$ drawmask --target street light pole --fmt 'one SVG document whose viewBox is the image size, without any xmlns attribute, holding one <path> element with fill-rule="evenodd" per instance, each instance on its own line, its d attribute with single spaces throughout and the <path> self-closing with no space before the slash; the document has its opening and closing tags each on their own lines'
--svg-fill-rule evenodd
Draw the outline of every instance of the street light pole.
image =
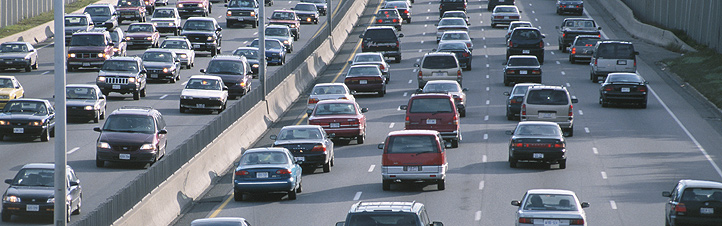
<svg viewBox="0 0 722 226">
<path fill-rule="evenodd" d="M 64 30 L 64 0 L 54 0 L 54 64 L 54 72 L 55 112 L 56 116 L 55 121 L 55 148 L 54 161 L 55 165 L 54 174 L 54 217 L 56 226 L 65 226 L 67 223 L 68 215 L 67 197 L 66 164 L 67 166 L 66 145 L 67 138 L 66 131 L 66 95 L 65 91 L 66 79 L 66 64 Z M 51 132 L 49 127 L 47 133 Z"/>
<path fill-rule="evenodd" d="M 331 37 L 332 37 L 333 28 L 332 17 L 333 19 L 332 1 L 333 0 L 328 0 L 327 15 L 328 30 L 329 32 L 328 36 Z"/>
<path fill-rule="evenodd" d="M 262 91 L 262 101 L 265 101 L 267 92 L 266 89 L 266 70 L 265 37 L 265 0 L 260 0 L 261 4 L 259 10 L 259 20 L 258 31 L 259 37 L 258 41 L 259 57 L 259 75 L 260 87 Z"/>
</svg>

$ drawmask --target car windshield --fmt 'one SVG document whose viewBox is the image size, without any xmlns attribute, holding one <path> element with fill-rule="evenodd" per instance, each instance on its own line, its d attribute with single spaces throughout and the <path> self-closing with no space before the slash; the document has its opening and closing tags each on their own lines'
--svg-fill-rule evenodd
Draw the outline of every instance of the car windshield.
<svg viewBox="0 0 722 226">
<path fill-rule="evenodd" d="M 218 80 L 210 79 L 205 79 L 193 78 L 188 81 L 185 87 L 185 89 L 190 89 L 209 90 L 222 90 L 222 82 Z"/>
<path fill-rule="evenodd" d="M 14 88 L 14 86 L 12 80 L 8 78 L 0 78 L 0 88 Z"/>
<path fill-rule="evenodd" d="M 152 18 L 175 18 L 175 15 L 174 10 L 168 9 L 158 9 L 153 12 Z"/>
<path fill-rule="evenodd" d="M 141 6 L 141 1 L 137 0 L 119 0 L 117 6 L 122 7 L 132 6 L 137 7 Z"/>
<path fill-rule="evenodd" d="M 322 86 L 315 86 L 312 91 L 312 95 L 317 95 L 336 94 L 346 94 L 346 90 L 343 86 L 337 85 L 326 85 Z"/>
<path fill-rule="evenodd" d="M 590 47 L 594 46 L 597 42 L 601 40 L 602 39 L 596 38 L 577 38 L 577 39 L 574 44 L 576 46 L 586 46 Z"/>
<path fill-rule="evenodd" d="M 271 17 L 271 19 L 286 20 L 295 20 L 295 13 L 289 12 L 274 12 Z"/>
<path fill-rule="evenodd" d="M 539 89 L 537 90 L 530 90 L 527 96 L 527 100 L 526 100 L 528 104 L 533 104 L 554 105 L 568 105 L 568 97 L 566 92 L 562 90 Z"/>
<path fill-rule="evenodd" d="M 282 49 L 283 47 L 281 43 L 276 40 L 268 39 L 265 42 L 266 49 Z M 249 46 L 250 47 L 258 47 L 258 40 L 254 40 Z"/>
<path fill-rule="evenodd" d="M 462 12 L 446 12 L 445 14 L 444 12 L 443 18 L 466 18 L 466 15 Z"/>
<path fill-rule="evenodd" d="M 232 0 L 228 5 L 229 8 L 234 7 L 244 7 L 246 8 L 255 7 L 255 0 Z"/>
<path fill-rule="evenodd" d="M 278 136 L 278 140 L 285 140 L 306 139 L 319 139 L 323 138 L 321 133 L 318 129 L 300 128 L 296 128 L 292 129 L 284 129 L 280 132 Z"/>
<path fill-rule="evenodd" d="M 425 93 L 430 93 L 449 92 L 459 92 L 461 91 L 458 85 L 459 84 L 447 83 L 428 83 L 424 86 L 423 91 Z"/>
<path fill-rule="evenodd" d="M 106 7 L 86 7 L 84 11 L 84 12 L 89 14 L 92 16 L 110 16 L 110 9 Z"/>
<path fill-rule="evenodd" d="M 187 42 L 186 41 L 174 40 L 166 40 L 162 42 L 161 47 L 161 48 L 168 49 L 189 49 L 189 46 Z"/>
<path fill-rule="evenodd" d="M 76 34 L 72 36 L 70 46 L 105 46 L 106 44 L 105 40 L 105 36 L 101 34 L 95 35 L 96 34 L 91 35 L 87 34 L 80 35 Z"/>
<path fill-rule="evenodd" d="M 517 13 L 517 8 L 515 7 L 503 7 L 497 6 L 496 8 L 495 6 L 493 13 Z"/>
<path fill-rule="evenodd" d="M 594 28 L 596 27 L 594 21 L 588 20 L 569 20 L 567 21 L 566 21 L 564 26 L 567 27 L 588 28 Z"/>
<path fill-rule="evenodd" d="M 440 26 L 444 26 L 461 25 L 466 25 L 466 24 L 465 20 L 458 18 L 445 18 L 440 21 L 438 25 Z"/>
<path fill-rule="evenodd" d="M 352 115 L 356 114 L 356 110 L 354 104 L 348 103 L 328 103 L 324 104 L 317 104 L 316 108 L 313 115 Z"/>
<path fill-rule="evenodd" d="M 209 63 L 208 68 L 206 73 L 215 74 L 232 74 L 239 75 L 243 74 L 243 68 L 244 70 L 243 62 L 241 61 L 223 60 L 213 60 Z"/>
<path fill-rule="evenodd" d="M 200 20 L 187 20 L 183 27 L 183 30 L 192 31 L 192 30 L 207 31 L 214 31 L 215 29 L 214 25 L 212 21 Z"/>
<path fill-rule="evenodd" d="M 434 153 L 439 152 L 438 146 L 434 136 L 428 135 L 411 135 L 409 136 L 393 136 L 389 137 L 387 147 L 388 147 L 385 152 L 390 154 L 401 153 Z"/>
<path fill-rule="evenodd" d="M 153 32 L 153 26 L 149 24 L 133 24 L 128 27 L 127 32 Z"/>
<path fill-rule="evenodd" d="M 680 202 L 722 202 L 722 189 L 716 188 L 686 188 L 682 194 Z"/>
<path fill-rule="evenodd" d="M 289 30 L 284 28 L 266 28 L 265 33 L 265 35 L 270 36 L 289 36 Z"/>
<path fill-rule="evenodd" d="M 422 68 L 427 69 L 443 69 L 454 68 L 458 67 L 458 66 L 457 62 L 453 56 L 450 56 L 446 55 L 444 56 L 430 56 L 424 57 L 423 61 Z"/>
<path fill-rule="evenodd" d="M 381 75 L 381 73 L 377 66 L 371 66 L 369 67 L 354 67 L 350 68 L 347 74 L 347 77 L 361 76 L 380 75 Z"/>
<path fill-rule="evenodd" d="M 259 52 L 257 51 L 259 50 L 243 49 L 238 49 L 233 52 L 233 55 L 241 56 L 245 56 L 248 59 L 258 59 Z"/>
<path fill-rule="evenodd" d="M 378 15 L 377 13 L 376 17 L 385 17 L 387 18 L 392 17 L 398 17 L 398 11 L 396 10 L 379 10 Z"/>
<path fill-rule="evenodd" d="M 111 60 L 107 60 L 109 61 L 105 61 L 101 69 L 101 70 L 106 71 L 115 71 L 134 72 L 139 72 L 139 68 L 136 62 L 137 61 L 131 61 Z"/>
<path fill-rule="evenodd" d="M 517 135 L 522 135 L 545 136 L 556 136 L 561 135 L 561 132 L 558 125 L 519 125 L 515 130 L 514 134 Z"/>
<path fill-rule="evenodd" d="M 597 54 L 599 58 L 616 59 L 635 59 L 635 53 L 633 48 L 631 44 L 604 43 L 606 44 L 597 48 Z"/>
<path fill-rule="evenodd" d="M 147 52 L 142 55 L 142 59 L 143 61 L 156 62 L 173 62 L 173 58 L 171 54 L 172 53 L 164 52 Z"/>
<path fill-rule="evenodd" d="M 288 164 L 289 160 L 288 156 L 282 152 L 250 152 L 252 153 L 247 153 L 243 155 L 240 161 L 240 165 L 247 165 L 268 164 Z"/>
<path fill-rule="evenodd" d="M 48 115 L 48 110 L 43 102 L 33 101 L 15 101 L 7 103 L 3 110 L 4 113 L 18 113 L 25 114 L 44 115 Z"/>
<path fill-rule="evenodd" d="M 103 127 L 103 131 L 117 132 L 138 133 L 152 134 L 155 130 L 155 124 L 153 120 L 152 116 L 140 115 L 125 115 L 120 114 L 116 115 L 110 115 L 106 121 Z"/>
<path fill-rule="evenodd" d="M 6 53 L 11 52 L 27 52 L 29 51 L 26 45 L 24 44 L 3 44 L 1 45 L 0 46 L 0 52 Z"/>
<path fill-rule="evenodd" d="M 532 57 L 512 57 L 508 59 L 507 66 L 538 66 L 540 65 L 537 59 L 536 59 Z"/>
<path fill-rule="evenodd" d="M 358 55 L 354 58 L 354 62 L 382 62 L 383 60 L 383 58 L 379 55 Z"/>
<path fill-rule="evenodd" d="M 97 99 L 97 94 L 95 89 L 94 88 L 86 87 L 66 87 L 66 91 L 67 99 L 87 99 L 92 100 Z"/>
<path fill-rule="evenodd" d="M 570 195 L 548 194 L 533 194 L 528 196 L 527 195 L 523 209 L 526 210 L 545 210 L 550 211 L 577 211 L 577 204 L 574 197 Z"/>
<path fill-rule="evenodd" d="M 88 24 L 87 18 L 83 16 L 67 16 L 69 17 L 65 17 L 65 26 L 87 26 Z"/>
<path fill-rule="evenodd" d="M 417 98 L 412 100 L 409 111 L 409 113 L 449 113 L 454 112 L 453 109 L 452 103 L 449 99 L 443 98 Z"/>
<path fill-rule="evenodd" d="M 17 186 L 33 186 L 54 187 L 54 169 L 39 169 L 27 168 L 25 169 L 21 169 L 16 175 L 12 182 L 12 185 Z"/>
<path fill-rule="evenodd" d="M 512 93 L 514 95 L 525 95 L 529 87 L 530 86 L 522 85 L 518 85 L 513 88 Z"/>
<path fill-rule="evenodd" d="M 541 34 L 538 30 L 534 29 L 514 29 L 512 34 L 512 38 L 515 39 L 534 40 L 541 39 Z"/>
<path fill-rule="evenodd" d="M 439 46 L 439 51 L 448 51 L 461 50 L 465 50 L 466 48 L 466 44 L 461 42 L 449 42 L 445 43 L 441 43 Z"/>
<path fill-rule="evenodd" d="M 119 42 L 120 41 L 119 34 L 118 32 L 110 32 L 111 40 L 115 43 Z"/>
<path fill-rule="evenodd" d="M 464 0 L 441 0 L 442 3 L 460 3 L 464 2 Z"/>
<path fill-rule="evenodd" d="M 467 33 L 460 33 L 454 32 L 450 33 L 446 32 L 448 33 L 444 33 L 441 39 L 444 40 L 470 40 L 470 39 Z"/>
<path fill-rule="evenodd" d="M 299 11 L 316 11 L 317 9 L 317 7 L 313 4 L 297 4 L 294 8 L 294 10 Z"/>
</svg>

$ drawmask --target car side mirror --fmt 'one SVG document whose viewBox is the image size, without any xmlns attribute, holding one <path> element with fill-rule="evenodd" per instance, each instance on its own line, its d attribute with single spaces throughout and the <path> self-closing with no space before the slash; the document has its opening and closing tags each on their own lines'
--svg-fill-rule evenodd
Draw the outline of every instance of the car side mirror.
<svg viewBox="0 0 722 226">
<path fill-rule="evenodd" d="M 341 221 L 343 222 L 338 222 L 334 225 L 337 226 L 345 226 L 345 222 Z"/>
<path fill-rule="evenodd" d="M 408 106 L 409 105 L 401 105 L 400 108 L 402 110 L 407 110 Z"/>
<path fill-rule="evenodd" d="M 79 184 L 79 182 L 77 181 L 70 181 L 69 184 L 71 186 L 78 186 Z"/>
<path fill-rule="evenodd" d="M 198 70 L 202 73 L 206 73 L 206 71 L 207 70 L 203 69 Z"/>
<path fill-rule="evenodd" d="M 289 8 L 292 10 L 294 10 L 294 8 Z"/>
<path fill-rule="evenodd" d="M 470 40 L 474 40 L 474 38 L 470 38 Z"/>
<path fill-rule="evenodd" d="M 639 53 L 640 52 L 636 51 L 635 50 L 634 55 L 639 55 Z"/>
<path fill-rule="evenodd" d="M 112 42 L 111 42 L 107 44 L 112 47 L 116 45 Z"/>
<path fill-rule="evenodd" d="M 520 202 L 516 200 L 512 200 L 514 201 L 511 201 L 511 205 L 516 206 L 520 206 Z"/>
<path fill-rule="evenodd" d="M 590 204 L 586 202 L 582 202 L 581 205 L 582 208 L 586 208 L 590 206 Z"/>
<path fill-rule="evenodd" d="M 663 197 L 671 197 L 671 192 L 667 191 L 663 191 L 662 194 Z"/>
<path fill-rule="evenodd" d="M 141 74 L 145 74 L 148 72 L 144 69 L 140 71 Z"/>
<path fill-rule="evenodd" d="M 504 92 L 503 95 L 506 96 L 510 96 L 510 93 L 508 92 Z"/>
<path fill-rule="evenodd" d="M 578 103 L 578 99 L 576 97 L 572 97 L 571 101 L 573 102 L 571 103 Z"/>
<path fill-rule="evenodd" d="M 222 31 L 222 29 L 223 28 L 219 27 L 215 30 L 218 31 Z"/>
<path fill-rule="evenodd" d="M 306 113 L 309 115 L 313 113 L 313 110 L 312 109 L 308 109 L 307 111 L 306 109 Z"/>
<path fill-rule="evenodd" d="M 302 160 L 296 160 L 295 163 L 299 165 L 303 164 L 304 161 Z"/>
<path fill-rule="evenodd" d="M 418 94 L 423 92 L 423 89 L 419 88 L 417 89 L 416 89 L 415 93 Z"/>
<path fill-rule="evenodd" d="M 106 99 L 106 96 L 105 95 L 101 95 L 100 94 L 99 99 Z"/>
<path fill-rule="evenodd" d="M 180 59 L 175 59 L 175 62 L 181 62 Z"/>
<path fill-rule="evenodd" d="M 352 61 L 348 61 L 348 64 L 352 64 L 354 62 Z"/>
<path fill-rule="evenodd" d="M 462 92 L 466 92 L 470 90 L 467 88 L 462 88 Z"/>
<path fill-rule="evenodd" d="M 93 131 L 100 132 L 102 131 L 100 127 L 95 127 L 94 126 Z"/>
<path fill-rule="evenodd" d="M 403 35 L 405 34 L 399 34 L 398 37 L 400 37 L 400 38 L 405 36 Z"/>
<path fill-rule="evenodd" d="M 272 140 L 277 140 L 278 136 L 277 138 L 277 135 L 271 135 L 268 137 Z"/>
<path fill-rule="evenodd" d="M 363 34 L 361 34 L 360 33 L 359 38 L 363 38 Z"/>
<path fill-rule="evenodd" d="M 546 38 L 545 34 L 542 34 L 541 36 L 542 38 Z"/>
<path fill-rule="evenodd" d="M 228 7 L 228 4 L 224 4 L 224 7 Z"/>
<path fill-rule="evenodd" d="M 432 52 L 436 52 L 438 50 L 434 48 L 433 50 L 432 48 Z"/>
<path fill-rule="evenodd" d="M 649 83 L 648 81 L 644 81 L 645 86 L 646 84 L 650 84 Z M 18 86 L 18 88 L 19 88 L 19 87 Z"/>
<path fill-rule="evenodd" d="M 240 164 L 240 162 L 236 161 L 234 163 L 234 167 L 236 167 L 237 168 Z"/>
<path fill-rule="evenodd" d="M 368 112 L 369 109 L 367 108 L 361 108 L 361 112 L 364 113 Z"/>
<path fill-rule="evenodd" d="M 413 67 L 414 66 L 415 67 L 419 67 L 420 65 L 418 63 L 414 63 Z"/>
<path fill-rule="evenodd" d="M 353 90 L 351 91 L 350 92 L 351 95 L 355 95 L 358 93 L 354 90 Z"/>
<path fill-rule="evenodd" d="M 7 184 L 12 184 L 13 179 L 6 179 L 3 181 Z"/>
<path fill-rule="evenodd" d="M 385 144 L 383 143 L 381 143 L 377 145 L 377 148 L 380 149 L 384 149 Z"/>
<path fill-rule="evenodd" d="M 524 11 L 520 10 L 519 9 L 519 13 L 522 13 Z"/>
<path fill-rule="evenodd" d="M 436 26 L 438 26 L 438 23 L 433 24 Z"/>
<path fill-rule="evenodd" d="M 332 134 L 327 134 L 326 137 L 328 138 L 332 138 L 336 137 L 335 133 L 330 133 Z"/>
<path fill-rule="evenodd" d="M 161 129 L 159 132 L 159 134 L 166 134 L 169 132 L 165 129 Z"/>
<path fill-rule="evenodd" d="M 513 131 L 509 130 L 508 130 L 504 132 L 506 133 L 504 134 L 509 135 L 513 135 Z"/>
<path fill-rule="evenodd" d="M 440 222 L 434 221 L 436 222 L 432 222 L 431 225 L 432 226 L 443 226 L 443 224 L 444 223 Z"/>
<path fill-rule="evenodd" d="M 598 30 L 602 30 L 602 27 L 598 27 Z"/>
<path fill-rule="evenodd" d="M 223 86 L 222 90 L 227 91 L 230 89 L 226 86 Z"/>
</svg>

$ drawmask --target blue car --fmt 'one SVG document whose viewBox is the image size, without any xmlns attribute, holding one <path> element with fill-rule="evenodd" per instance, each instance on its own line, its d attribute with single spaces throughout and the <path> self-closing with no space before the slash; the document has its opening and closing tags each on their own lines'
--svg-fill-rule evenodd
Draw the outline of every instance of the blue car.
<svg viewBox="0 0 722 226">
<path fill-rule="evenodd" d="M 287 51 L 286 48 L 281 41 L 274 39 L 266 39 L 265 42 L 266 51 L 265 52 L 265 56 L 268 64 L 282 65 L 285 64 L 286 54 Z M 254 47 L 259 48 L 258 39 L 254 39 L 247 47 Z"/>
<path fill-rule="evenodd" d="M 234 197 L 235 201 L 242 201 L 244 194 L 273 193 L 288 193 L 288 200 L 296 200 L 296 194 L 301 192 L 302 187 L 301 182 L 302 169 L 299 162 L 294 158 L 290 151 L 285 148 L 254 148 L 246 151 L 242 156 L 235 170 L 233 182 L 234 186 Z"/>
</svg>

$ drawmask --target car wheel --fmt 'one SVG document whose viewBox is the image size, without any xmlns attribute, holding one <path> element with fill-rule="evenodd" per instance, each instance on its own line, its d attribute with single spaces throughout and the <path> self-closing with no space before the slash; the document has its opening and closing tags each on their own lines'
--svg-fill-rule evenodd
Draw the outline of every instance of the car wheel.
<svg viewBox="0 0 722 226">
<path fill-rule="evenodd" d="M 38 66 L 37 57 L 32 67 L 32 69 L 38 69 Z"/>
<path fill-rule="evenodd" d="M 395 63 L 400 63 L 401 61 L 401 56 L 397 56 L 399 57 L 395 57 Z"/>
<path fill-rule="evenodd" d="M 505 86 L 510 86 L 511 84 L 511 82 L 507 79 L 505 78 L 503 83 L 504 83 Z"/>
<path fill-rule="evenodd" d="M 440 190 L 445 190 L 445 179 L 440 179 L 442 180 L 438 180 L 437 183 L 437 189 Z"/>
<path fill-rule="evenodd" d="M 330 166 L 333 167 L 335 163 L 335 157 L 332 157 L 330 161 Z"/>
<path fill-rule="evenodd" d="M 96 167 L 100 168 L 104 167 L 105 163 L 105 161 L 101 160 L 100 160 L 96 158 Z"/>
<path fill-rule="evenodd" d="M 98 123 L 100 119 L 101 113 L 99 110 L 97 113 L 97 116 L 94 117 L 93 120 L 94 123 Z"/>
<path fill-rule="evenodd" d="M 492 28 L 496 28 L 497 27 L 496 24 L 492 23 L 491 26 Z"/>
<path fill-rule="evenodd" d="M 330 172 L 330 166 L 331 168 L 330 163 L 329 161 L 327 164 L 326 162 L 323 166 L 323 172 L 326 173 Z"/>
<path fill-rule="evenodd" d="M 81 212 L 82 200 L 82 196 L 78 198 L 78 202 L 77 209 L 72 212 L 73 215 L 79 215 Z"/>
<path fill-rule="evenodd" d="M 50 133 L 49 128 L 45 130 L 44 130 L 41 135 L 41 141 L 46 142 L 50 140 Z"/>
<path fill-rule="evenodd" d="M 140 91 L 137 91 L 133 93 L 133 99 L 135 100 L 139 100 L 140 98 Z"/>
<path fill-rule="evenodd" d="M 140 93 L 140 97 L 146 97 L 146 91 L 147 87 L 143 87 L 145 88 L 141 89 Z"/>
<path fill-rule="evenodd" d="M 470 61 L 467 65 L 466 70 L 468 71 L 472 70 L 472 65 Z"/>
<path fill-rule="evenodd" d="M 105 119 L 106 112 L 107 110 L 107 106 L 105 107 L 104 108 L 100 116 L 100 119 Z"/>
<path fill-rule="evenodd" d="M 513 120 L 514 119 L 514 115 L 512 114 L 507 113 L 506 116 L 507 120 Z"/>
<path fill-rule="evenodd" d="M 358 144 L 362 144 L 364 143 L 366 134 L 364 130 L 364 133 L 356 138 L 356 140 Z"/>
<path fill-rule="evenodd" d="M 562 160 L 560 160 L 559 163 L 559 168 L 562 169 L 566 169 L 566 159 Z"/>
<path fill-rule="evenodd" d="M 609 102 L 605 100 L 602 99 L 601 101 L 602 107 L 607 108 L 605 107 L 609 107 Z"/>
<path fill-rule="evenodd" d="M 382 183 L 382 188 L 385 192 L 386 191 L 390 190 L 391 184 L 391 180 L 383 180 Z"/>
<path fill-rule="evenodd" d="M 508 160 L 510 168 L 517 168 L 517 164 L 519 162 L 515 159 L 511 157 L 509 157 Z"/>
<path fill-rule="evenodd" d="M 3 216 L 1 218 L 2 222 L 9 222 L 11 220 L 12 214 L 9 213 L 5 211 L 2 211 L 1 215 Z"/>
<path fill-rule="evenodd" d="M 573 126 L 571 127 L 569 129 L 568 128 L 566 132 L 567 132 L 566 136 L 569 137 L 573 137 L 574 133 L 574 129 Z"/>
<path fill-rule="evenodd" d="M 176 75 L 168 81 L 170 82 L 168 83 L 175 83 L 178 79 L 179 81 L 178 76 L 178 75 Z"/>
<path fill-rule="evenodd" d="M 591 76 L 591 80 L 595 83 L 598 83 L 599 81 L 599 77 L 596 75 L 592 74 Z"/>
<path fill-rule="evenodd" d="M 295 196 L 297 196 L 296 191 L 296 189 L 292 189 L 292 190 L 288 192 L 288 199 L 291 200 L 296 200 L 297 197 Z"/>
<path fill-rule="evenodd" d="M 296 193 L 302 193 L 302 180 L 299 184 L 298 188 L 296 189 Z"/>
<path fill-rule="evenodd" d="M 576 64 L 576 59 L 570 55 L 569 60 L 572 64 Z"/>
<path fill-rule="evenodd" d="M 188 110 L 186 108 L 182 107 L 180 107 L 179 110 L 180 113 L 184 113 Z"/>
<path fill-rule="evenodd" d="M 466 117 L 466 110 L 465 109 L 459 112 L 461 118 L 462 117 Z"/>
<path fill-rule="evenodd" d="M 458 148 L 459 144 L 459 140 L 457 139 L 455 139 L 451 141 L 451 147 L 454 148 Z"/>
<path fill-rule="evenodd" d="M 558 50 L 564 52 L 563 47 L 561 43 L 558 43 Z"/>
<path fill-rule="evenodd" d="M 384 90 L 380 91 L 378 91 L 378 96 L 380 97 L 384 97 L 386 92 L 384 87 Z"/>
<path fill-rule="evenodd" d="M 234 191 L 233 196 L 234 194 L 234 200 L 237 201 L 243 201 L 243 193 L 237 192 L 239 191 Z"/>
</svg>

